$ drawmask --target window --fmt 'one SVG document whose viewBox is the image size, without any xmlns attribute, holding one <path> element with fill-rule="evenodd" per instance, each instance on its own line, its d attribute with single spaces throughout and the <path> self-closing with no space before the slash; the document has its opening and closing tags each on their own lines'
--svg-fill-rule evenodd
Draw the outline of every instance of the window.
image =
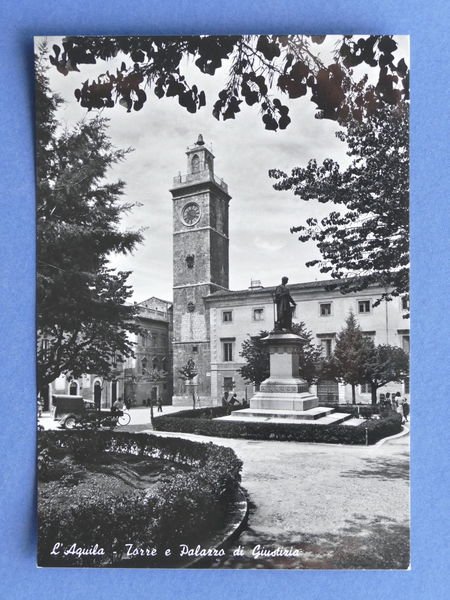
<svg viewBox="0 0 450 600">
<path fill-rule="evenodd" d="M 322 350 L 323 355 L 327 358 L 331 357 L 332 351 L 332 338 L 323 338 L 319 341 L 321 342 Z"/>
<path fill-rule="evenodd" d="M 142 369 L 142 373 L 145 373 L 147 370 L 148 362 L 146 357 L 144 357 L 141 362 Z"/>
<path fill-rule="evenodd" d="M 233 389 L 233 378 L 231 377 L 224 377 L 223 380 L 223 385 L 224 391 L 226 391 L 231 392 Z"/>
<path fill-rule="evenodd" d="M 374 331 L 364 331 L 362 332 L 364 337 L 373 341 L 374 342 L 375 342 L 375 338 L 376 332 Z"/>
<path fill-rule="evenodd" d="M 370 300 L 362 300 L 358 301 L 358 312 L 361 314 L 366 314 L 371 312 L 371 305 Z"/>
<path fill-rule="evenodd" d="M 193 353 L 197 353 L 198 351 L 198 346 L 192 346 L 192 351 Z"/>
<path fill-rule="evenodd" d="M 157 357 L 155 357 L 152 362 L 152 368 L 156 370 L 160 369 L 159 368 L 159 361 Z"/>
<path fill-rule="evenodd" d="M 405 352 L 409 354 L 410 350 L 410 336 L 408 335 L 403 335 L 402 338 L 402 347 Z"/>
<path fill-rule="evenodd" d="M 222 342 L 223 348 L 223 361 L 226 362 L 232 362 L 233 360 L 233 341 L 224 341 Z"/>
<path fill-rule="evenodd" d="M 409 310 L 409 300 L 408 296 L 404 296 L 401 298 L 401 302 L 402 310 Z"/>
<path fill-rule="evenodd" d="M 320 316 L 330 316 L 331 314 L 331 303 L 320 303 L 319 308 L 320 306 Z"/>
<path fill-rule="evenodd" d="M 255 308 L 257 309 L 253 309 L 253 320 L 256 321 L 260 321 L 264 320 L 264 309 L 262 308 Z"/>
<path fill-rule="evenodd" d="M 370 384 L 366 383 L 360 385 L 360 392 L 363 394 L 367 394 L 371 393 L 371 388 Z"/>
<path fill-rule="evenodd" d="M 223 322 L 232 322 L 232 311 L 223 311 L 222 314 L 222 318 Z"/>
</svg>

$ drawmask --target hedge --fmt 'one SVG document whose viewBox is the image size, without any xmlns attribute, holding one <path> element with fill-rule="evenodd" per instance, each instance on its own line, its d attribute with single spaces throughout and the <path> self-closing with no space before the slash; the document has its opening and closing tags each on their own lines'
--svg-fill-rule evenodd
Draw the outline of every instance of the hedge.
<svg viewBox="0 0 450 600">
<path fill-rule="evenodd" d="M 70 455 L 81 465 L 102 460 L 104 453 L 127 454 L 169 460 L 190 468 L 185 472 L 181 472 L 148 493 L 138 492 L 117 496 L 107 490 L 92 489 L 91 493 L 82 495 L 69 480 L 50 481 L 40 489 L 38 503 L 39 546 L 38 551 L 39 565 L 92 566 L 116 562 L 121 559 L 126 542 L 147 547 L 166 548 L 177 546 L 181 543 L 192 544 L 200 543 L 222 521 L 229 502 L 239 484 L 242 464 L 231 449 L 175 438 L 163 438 L 146 434 L 134 434 L 119 432 L 49 431 L 39 434 L 38 467 L 41 481 L 48 481 L 55 456 L 62 451 Z M 65 549 L 75 543 L 86 548 L 98 545 L 106 550 L 106 557 L 84 556 L 51 557 L 51 553 L 55 543 L 61 543 Z M 62 504 L 56 498 L 56 491 L 60 491 L 66 488 L 68 501 Z"/>
<path fill-rule="evenodd" d="M 211 420 L 215 416 L 222 416 L 224 411 L 223 407 L 215 407 L 211 409 L 200 409 L 204 412 L 192 410 L 180 412 L 158 417 L 153 420 L 153 428 L 160 431 L 181 432 L 217 437 L 232 438 L 243 438 L 257 440 L 269 440 L 348 444 L 373 444 L 383 438 L 400 432 L 402 427 L 400 414 L 392 413 L 388 417 L 377 420 L 362 421 L 358 426 L 335 425 L 272 423 L 260 423 L 240 421 L 221 421 Z M 209 419 L 205 417 L 211 415 Z"/>
</svg>

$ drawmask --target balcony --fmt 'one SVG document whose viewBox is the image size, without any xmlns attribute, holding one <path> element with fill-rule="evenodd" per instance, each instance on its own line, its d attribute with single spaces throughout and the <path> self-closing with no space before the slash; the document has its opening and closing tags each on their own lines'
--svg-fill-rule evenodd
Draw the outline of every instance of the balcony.
<svg viewBox="0 0 450 600">
<path fill-rule="evenodd" d="M 173 188 L 181 187 L 187 184 L 203 183 L 209 181 L 214 183 L 220 187 L 224 192 L 228 194 L 228 187 L 226 183 L 221 179 L 215 176 L 209 169 L 207 169 L 195 173 L 191 173 L 183 175 L 179 175 L 173 178 Z"/>
</svg>

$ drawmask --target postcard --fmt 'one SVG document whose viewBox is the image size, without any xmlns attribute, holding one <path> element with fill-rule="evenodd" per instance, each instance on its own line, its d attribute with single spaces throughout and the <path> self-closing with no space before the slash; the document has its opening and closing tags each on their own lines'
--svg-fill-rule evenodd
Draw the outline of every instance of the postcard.
<svg viewBox="0 0 450 600">
<path fill-rule="evenodd" d="M 408 569 L 410 564 L 409 469 L 410 394 L 409 370 L 409 37 L 390 35 L 273 35 L 142 37 L 35 37 L 37 245 L 38 566 L 48 567 L 260 569 Z"/>
</svg>

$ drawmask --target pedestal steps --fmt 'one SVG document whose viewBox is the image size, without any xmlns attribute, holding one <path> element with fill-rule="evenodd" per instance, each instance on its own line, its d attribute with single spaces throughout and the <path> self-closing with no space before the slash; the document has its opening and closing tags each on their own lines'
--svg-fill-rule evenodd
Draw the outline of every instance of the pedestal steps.
<svg viewBox="0 0 450 600">
<path fill-rule="evenodd" d="M 333 408 L 318 407 L 304 411 L 283 410 L 269 409 L 257 409 L 251 408 L 234 411 L 229 416 L 221 417 L 213 420 L 250 422 L 259 423 L 264 422 L 271 423 L 328 425 L 336 425 L 352 419 L 352 415 L 347 413 L 335 413 Z"/>
</svg>

